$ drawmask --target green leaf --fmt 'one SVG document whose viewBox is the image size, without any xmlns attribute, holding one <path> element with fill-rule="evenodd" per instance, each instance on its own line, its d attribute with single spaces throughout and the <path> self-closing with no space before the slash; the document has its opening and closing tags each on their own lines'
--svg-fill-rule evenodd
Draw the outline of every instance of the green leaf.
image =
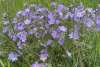
<svg viewBox="0 0 100 67">
<path fill-rule="evenodd" d="M 3 62 L 4 61 L 0 60 L 1 67 L 5 67 Z"/>
</svg>

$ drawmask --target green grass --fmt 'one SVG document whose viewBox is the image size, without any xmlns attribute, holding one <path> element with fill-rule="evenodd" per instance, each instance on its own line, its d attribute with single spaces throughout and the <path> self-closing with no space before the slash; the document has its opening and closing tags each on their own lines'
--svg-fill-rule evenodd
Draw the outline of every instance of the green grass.
<svg viewBox="0 0 100 67">
<path fill-rule="evenodd" d="M 51 59 L 47 62 L 50 62 L 50 64 L 54 64 L 55 65 L 59 63 L 60 64 L 61 62 L 64 66 L 64 64 L 68 67 L 100 67 L 100 32 L 94 32 L 84 31 L 83 36 L 84 34 L 85 38 L 84 37 L 79 41 L 81 42 L 76 41 L 72 43 L 71 43 L 70 39 L 68 42 L 65 43 L 68 45 L 64 46 L 66 47 L 66 49 L 72 48 L 72 50 L 71 51 L 73 56 L 72 59 L 67 59 L 64 61 L 62 60 L 66 58 L 62 58 L 59 56 L 57 56 L 63 54 L 64 47 L 63 47 L 59 48 L 59 46 L 55 48 L 54 48 L 50 47 L 49 49 L 50 54 L 51 54 Z M 44 6 L 49 8 L 50 6 L 50 4 L 51 0 L 0 0 L 0 27 L 2 27 L 1 25 L 2 15 L 5 13 L 7 13 L 9 17 L 9 19 L 12 19 L 16 14 L 16 12 L 22 9 L 23 9 L 25 3 L 30 4 L 34 3 L 37 4 L 42 4 Z M 90 7 L 94 8 L 98 5 L 96 4 L 100 4 L 100 0 L 53 0 L 58 3 L 63 3 L 67 6 L 68 5 L 76 5 L 80 3 L 81 1 L 85 6 L 86 7 Z M 24 57 L 30 58 L 29 57 L 30 55 L 29 54 L 24 56 L 16 63 L 14 63 L 14 64 L 8 61 L 3 57 L 0 57 L 0 63 L 1 67 L 28 67 L 28 64 L 31 64 L 27 61 L 29 61 L 29 59 L 24 59 Z M 0 34 L 0 39 L 3 38 L 1 39 L 5 39 L 8 41 L 6 42 L 12 44 L 14 43 L 8 40 L 10 39 L 8 39 L 4 36 Z M 76 49 L 78 48 L 73 48 L 74 45 L 73 44 L 77 43 L 75 44 L 79 43 L 82 48 Z M 35 48 L 34 51 L 37 51 Z M 28 51 L 32 52 L 31 50 Z M 24 53 L 26 54 L 29 52 Z M 33 58 L 36 57 L 35 55 Z M 12 48 L 14 46 L 13 44 Z M 52 50 L 50 50 L 51 48 L 52 48 Z M 58 50 L 55 49 L 58 48 Z M 59 58 L 58 60 L 56 59 Z M 61 60 L 63 61 L 58 61 Z M 53 66 L 48 66 L 51 67 Z M 9 46 L 11 46 L 10 44 Z M 61 52 L 63 53 L 60 53 Z M 58 54 L 55 54 L 56 53 Z M 22 60 L 23 59 L 25 60 Z M 24 62 L 25 61 L 27 62 Z"/>
</svg>

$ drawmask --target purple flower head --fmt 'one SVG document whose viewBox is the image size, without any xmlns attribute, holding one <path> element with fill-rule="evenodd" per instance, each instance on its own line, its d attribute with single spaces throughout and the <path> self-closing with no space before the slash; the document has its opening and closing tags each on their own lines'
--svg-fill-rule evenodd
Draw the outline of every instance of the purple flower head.
<svg viewBox="0 0 100 67">
<path fill-rule="evenodd" d="M 65 32 L 67 31 L 67 28 L 64 26 L 60 26 L 58 27 L 60 31 Z"/>
<path fill-rule="evenodd" d="M 51 2 L 51 6 L 52 8 L 56 8 L 56 3 L 55 2 Z"/>
<path fill-rule="evenodd" d="M 96 31 L 100 31 L 100 25 L 96 25 Z"/>
<path fill-rule="evenodd" d="M 55 24 L 55 19 L 52 19 L 48 20 L 48 22 L 50 25 Z"/>
<path fill-rule="evenodd" d="M 54 29 L 51 33 L 51 35 L 54 39 L 58 39 L 60 36 L 60 35 L 59 31 L 55 30 Z"/>
<path fill-rule="evenodd" d="M 35 20 L 40 18 L 36 15 L 34 14 L 30 17 Z"/>
<path fill-rule="evenodd" d="M 34 30 L 32 30 L 32 29 L 27 32 L 29 33 L 27 34 L 32 35 Z"/>
<path fill-rule="evenodd" d="M 75 15 L 73 18 L 73 19 L 75 22 L 79 22 L 80 20 L 80 18 Z"/>
<path fill-rule="evenodd" d="M 31 35 L 37 32 L 38 28 L 37 27 L 33 27 L 35 28 L 29 30 L 28 33 L 30 35 Z"/>
<path fill-rule="evenodd" d="M 22 22 L 18 22 L 20 23 L 15 24 L 15 29 L 19 30 L 23 30 L 24 28 L 24 23 Z"/>
<path fill-rule="evenodd" d="M 71 12 L 68 13 L 70 18 L 73 19 L 74 18 L 74 14 Z"/>
<path fill-rule="evenodd" d="M 54 14 L 50 12 L 48 15 L 48 18 L 51 19 L 53 18 Z"/>
<path fill-rule="evenodd" d="M 61 46 L 62 45 L 64 44 L 64 39 L 60 38 L 58 42 Z"/>
<path fill-rule="evenodd" d="M 79 11 L 81 12 L 77 11 L 76 12 L 74 16 L 76 21 L 79 20 L 81 19 L 79 18 L 82 18 L 85 14 L 83 10 L 83 12 Z"/>
<path fill-rule="evenodd" d="M 18 35 L 16 35 L 22 42 L 26 42 L 27 38 L 26 39 L 27 33 L 28 32 L 23 31 L 16 34 Z"/>
<path fill-rule="evenodd" d="M 42 64 L 34 63 L 30 66 L 33 67 L 42 67 Z"/>
<path fill-rule="evenodd" d="M 56 25 L 60 24 L 60 20 L 56 19 L 55 22 L 55 24 L 58 24 Z"/>
<path fill-rule="evenodd" d="M 64 5 L 62 4 L 60 4 L 57 9 L 57 12 L 60 13 L 61 13 L 64 8 Z"/>
<path fill-rule="evenodd" d="M 23 49 L 22 48 L 25 44 L 20 41 L 18 43 L 17 41 L 17 46 L 19 49 Z"/>
<path fill-rule="evenodd" d="M 64 9 L 64 5 L 62 4 L 60 4 L 57 9 L 57 13 L 59 14 L 60 18 L 63 18 L 63 15 L 62 10 Z"/>
<path fill-rule="evenodd" d="M 75 24 L 74 27 L 74 31 L 72 32 L 68 35 L 70 39 L 79 39 L 80 35 L 79 37 L 80 25 L 79 24 Z"/>
<path fill-rule="evenodd" d="M 77 11 L 75 15 L 76 15 L 76 17 L 80 18 L 84 16 L 85 15 L 85 11 Z"/>
<path fill-rule="evenodd" d="M 85 14 L 85 12 L 83 4 L 81 4 L 75 8 L 75 16 L 79 18 L 83 17 Z"/>
<path fill-rule="evenodd" d="M 30 19 L 26 19 L 24 22 L 26 25 L 31 24 L 31 20 Z"/>
<path fill-rule="evenodd" d="M 28 16 L 30 12 L 30 8 L 28 8 L 24 9 L 25 10 L 21 13 L 22 15 L 23 16 Z"/>
<path fill-rule="evenodd" d="M 92 27 L 93 23 L 94 23 L 92 19 L 88 18 L 85 18 L 83 21 L 85 26 L 88 27 Z"/>
<path fill-rule="evenodd" d="M 10 30 L 9 29 L 8 27 L 4 27 L 2 32 L 5 33 L 6 33 Z"/>
<path fill-rule="evenodd" d="M 55 24 L 54 14 L 50 12 L 48 15 L 48 22 L 51 26 L 51 24 Z"/>
<path fill-rule="evenodd" d="M 63 19 L 65 20 L 69 18 L 69 14 L 67 13 L 64 17 Z"/>
<path fill-rule="evenodd" d="M 96 17 L 96 31 L 100 31 L 100 15 L 99 15 L 97 16 Z"/>
<path fill-rule="evenodd" d="M 96 24 L 99 25 L 100 25 L 100 15 L 98 16 L 96 16 Z"/>
<path fill-rule="evenodd" d="M 45 24 L 45 28 L 48 29 L 50 28 L 50 25 L 49 24 Z"/>
<path fill-rule="evenodd" d="M 79 4 L 76 8 L 76 10 L 80 11 L 84 10 L 84 6 L 81 2 L 80 5 Z"/>
<path fill-rule="evenodd" d="M 48 40 L 47 42 L 47 46 L 52 44 L 53 40 Z"/>
<path fill-rule="evenodd" d="M 13 23 L 17 23 L 17 18 L 13 18 L 12 24 Z"/>
<path fill-rule="evenodd" d="M 8 56 L 8 60 L 12 61 L 13 62 L 17 60 L 18 58 L 18 57 L 17 53 L 11 52 L 10 52 Z"/>
<path fill-rule="evenodd" d="M 53 42 L 54 41 L 49 39 L 45 44 L 42 45 L 46 48 L 53 43 Z"/>
<path fill-rule="evenodd" d="M 40 8 L 36 10 L 38 11 L 36 12 L 39 12 L 43 14 L 47 14 L 48 13 L 48 9 L 46 8 Z"/>
<path fill-rule="evenodd" d="M 16 35 L 11 35 L 11 39 L 14 41 L 18 40 L 17 39 Z"/>
<path fill-rule="evenodd" d="M 47 50 L 42 50 L 40 53 L 40 60 L 44 61 L 43 62 L 48 58 L 48 54 Z"/>
<path fill-rule="evenodd" d="M 76 30 L 75 32 L 72 32 L 68 35 L 70 39 L 75 39 L 73 40 L 79 39 L 79 34 Z"/>
<path fill-rule="evenodd" d="M 26 8 L 24 11 L 27 13 L 29 13 L 30 12 L 30 8 Z"/>
<path fill-rule="evenodd" d="M 39 8 L 38 7 L 37 12 L 41 12 L 45 9 L 43 8 Z"/>
<path fill-rule="evenodd" d="M 87 11 L 92 14 L 96 12 L 95 11 L 93 8 L 86 8 Z"/>
</svg>

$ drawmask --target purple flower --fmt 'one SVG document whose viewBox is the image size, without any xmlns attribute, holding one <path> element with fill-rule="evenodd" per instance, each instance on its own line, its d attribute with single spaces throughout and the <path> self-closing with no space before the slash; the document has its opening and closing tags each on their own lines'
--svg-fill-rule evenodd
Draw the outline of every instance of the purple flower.
<svg viewBox="0 0 100 67">
<path fill-rule="evenodd" d="M 17 23 L 17 18 L 13 18 L 12 24 L 13 23 Z"/>
<path fill-rule="evenodd" d="M 83 17 L 85 15 L 85 11 L 76 11 L 75 16 L 79 18 Z"/>
<path fill-rule="evenodd" d="M 32 35 L 34 30 L 32 30 L 32 29 L 27 32 L 29 33 L 27 34 Z"/>
<path fill-rule="evenodd" d="M 100 25 L 96 25 L 96 31 L 100 31 Z"/>
<path fill-rule="evenodd" d="M 95 11 L 93 8 L 86 8 L 87 11 L 92 14 L 96 12 Z"/>
<path fill-rule="evenodd" d="M 2 32 L 5 33 L 6 33 L 10 30 L 9 29 L 8 27 L 4 27 Z"/>
<path fill-rule="evenodd" d="M 83 17 L 85 14 L 85 12 L 83 4 L 81 4 L 75 8 L 75 16 L 79 18 Z"/>
<path fill-rule="evenodd" d="M 72 32 L 68 35 L 70 39 L 75 39 L 73 40 L 79 39 L 79 34 L 76 30 L 76 32 Z"/>
<path fill-rule="evenodd" d="M 30 66 L 33 67 L 42 67 L 42 64 L 34 63 Z"/>
<path fill-rule="evenodd" d="M 35 20 L 39 19 L 40 18 L 36 15 L 34 14 L 30 17 Z"/>
<path fill-rule="evenodd" d="M 24 13 L 29 13 L 30 12 L 30 8 L 26 8 L 24 11 L 26 12 Z"/>
<path fill-rule="evenodd" d="M 24 28 L 24 23 L 22 22 L 18 22 L 20 23 L 15 24 L 15 29 L 19 30 L 23 30 Z"/>
<path fill-rule="evenodd" d="M 30 35 L 31 35 L 37 32 L 38 28 L 37 27 L 33 27 L 35 28 L 29 30 L 28 33 Z"/>
<path fill-rule="evenodd" d="M 25 42 L 27 39 L 26 40 L 27 32 L 23 31 L 18 33 L 17 34 L 16 36 L 23 42 Z"/>
<path fill-rule="evenodd" d="M 17 47 L 20 49 L 22 49 L 22 46 L 26 45 L 20 41 L 18 42 L 17 43 Z"/>
<path fill-rule="evenodd" d="M 14 41 L 18 40 L 17 39 L 16 35 L 11 35 L 12 40 Z"/>
<path fill-rule="evenodd" d="M 76 16 L 74 16 L 73 20 L 76 22 L 80 22 L 80 18 Z"/>
<path fill-rule="evenodd" d="M 8 56 L 8 59 L 13 62 L 17 60 L 18 58 L 18 57 L 17 53 L 11 52 L 10 52 Z"/>
<path fill-rule="evenodd" d="M 45 24 L 45 28 L 48 29 L 50 28 L 50 25 L 49 24 Z"/>
<path fill-rule="evenodd" d="M 56 3 L 55 2 L 51 2 L 51 6 L 52 8 L 56 8 Z"/>
<path fill-rule="evenodd" d="M 60 13 L 61 13 L 64 8 L 64 5 L 60 4 L 57 9 L 57 12 Z"/>
<path fill-rule="evenodd" d="M 23 22 L 27 25 L 31 23 L 31 20 L 29 19 L 27 19 Z"/>
<path fill-rule="evenodd" d="M 74 31 L 72 32 L 68 35 L 70 39 L 79 39 L 80 35 L 79 37 L 80 25 L 79 24 L 75 24 L 74 27 Z"/>
<path fill-rule="evenodd" d="M 63 19 L 66 20 L 69 18 L 69 14 L 67 13 L 64 17 Z"/>
<path fill-rule="evenodd" d="M 36 12 L 39 12 L 43 14 L 47 14 L 48 13 L 48 9 L 46 8 L 40 8 L 36 10 L 38 11 Z"/>
<path fill-rule="evenodd" d="M 28 16 L 30 12 L 30 8 L 28 8 L 24 9 L 25 10 L 21 13 L 22 15 L 23 16 Z"/>
<path fill-rule="evenodd" d="M 48 18 L 51 19 L 52 19 L 54 15 L 52 15 L 54 14 L 50 12 L 48 15 Z"/>
<path fill-rule="evenodd" d="M 47 47 L 53 43 L 53 42 L 54 41 L 49 39 L 46 43 L 47 44 L 42 45 L 47 48 Z"/>
<path fill-rule="evenodd" d="M 71 19 L 75 18 L 74 17 L 74 14 L 71 12 L 68 13 L 68 14 Z"/>
<path fill-rule="evenodd" d="M 58 39 L 60 36 L 60 35 L 59 31 L 55 30 L 54 29 L 51 33 L 51 35 L 54 39 Z"/>
<path fill-rule="evenodd" d="M 64 39 L 60 38 L 58 42 L 61 46 L 62 45 L 64 44 Z"/>
<path fill-rule="evenodd" d="M 64 26 L 60 26 L 58 27 L 60 31 L 65 32 L 67 31 L 67 28 Z"/>
<path fill-rule="evenodd" d="M 60 20 L 56 19 L 55 22 L 55 24 L 60 24 Z"/>
<path fill-rule="evenodd" d="M 90 27 L 94 24 L 93 20 L 89 18 L 84 18 L 86 19 L 83 19 L 84 24 L 86 27 Z"/>
<path fill-rule="evenodd" d="M 49 22 L 48 23 L 51 25 L 51 24 L 55 24 L 55 19 L 51 19 L 47 21 Z"/>
<path fill-rule="evenodd" d="M 48 22 L 51 26 L 51 24 L 55 24 L 54 14 L 53 13 L 49 13 L 48 16 Z"/>
<path fill-rule="evenodd" d="M 48 40 L 47 42 L 47 46 L 52 44 L 53 40 Z"/>
<path fill-rule="evenodd" d="M 96 16 L 96 30 L 99 31 L 100 31 L 100 16 L 98 16 L 100 15 Z"/>
<path fill-rule="evenodd" d="M 96 24 L 99 25 L 100 25 L 100 16 L 96 16 Z"/>
<path fill-rule="evenodd" d="M 62 10 L 64 9 L 64 5 L 62 4 L 60 4 L 57 9 L 57 13 L 59 14 L 60 18 L 63 18 L 63 15 Z"/>
<path fill-rule="evenodd" d="M 43 62 L 48 58 L 48 54 L 47 50 L 43 50 L 41 51 L 39 57 L 40 55 L 40 60 L 44 61 Z"/>
</svg>

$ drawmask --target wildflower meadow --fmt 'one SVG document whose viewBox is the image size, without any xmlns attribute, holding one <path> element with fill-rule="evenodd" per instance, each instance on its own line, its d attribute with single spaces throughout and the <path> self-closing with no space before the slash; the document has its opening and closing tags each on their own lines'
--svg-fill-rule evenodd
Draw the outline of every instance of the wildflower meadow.
<svg viewBox="0 0 100 67">
<path fill-rule="evenodd" d="M 100 67 L 100 0 L 0 0 L 0 67 Z"/>
</svg>

